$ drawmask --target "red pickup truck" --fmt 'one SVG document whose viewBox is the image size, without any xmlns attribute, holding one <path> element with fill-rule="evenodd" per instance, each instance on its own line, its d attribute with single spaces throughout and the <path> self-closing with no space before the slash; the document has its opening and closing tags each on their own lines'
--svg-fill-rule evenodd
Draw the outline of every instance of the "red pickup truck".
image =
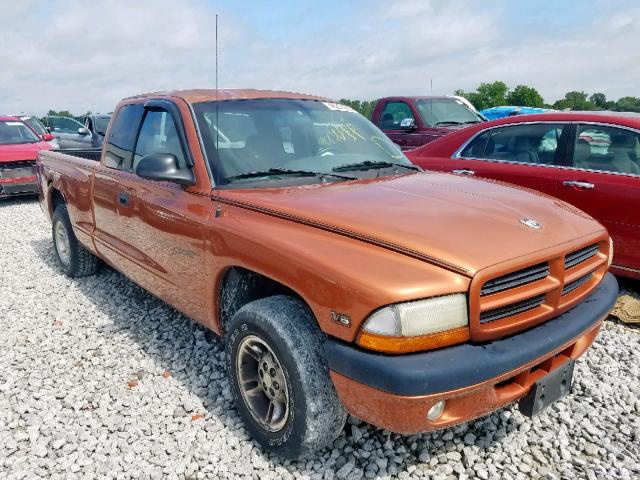
<svg viewBox="0 0 640 480">
<path fill-rule="evenodd" d="M 107 131 L 100 163 L 55 152 L 41 152 L 37 165 L 40 203 L 51 222 L 55 251 L 61 270 L 71 277 L 93 274 L 103 260 L 161 299 L 225 338 L 229 380 L 239 413 L 251 435 L 267 449 L 292 458 L 327 445 L 341 432 L 348 412 L 381 427 L 405 434 L 436 429 L 471 420 L 517 400 L 524 414 L 533 416 L 570 391 L 574 361 L 590 347 L 618 294 L 617 282 L 607 271 L 611 250 L 609 235 L 598 222 L 562 202 L 513 187 L 446 174 L 420 171 L 374 124 L 344 105 L 307 95 L 251 90 L 194 90 L 141 95 L 120 102 Z"/>
<path fill-rule="evenodd" d="M 378 100 L 371 116 L 372 122 L 382 130 L 390 139 L 404 150 L 413 149 L 467 126 L 487 120 L 479 114 L 466 99 L 449 96 L 402 96 L 400 97 L 386 97 Z"/>
</svg>

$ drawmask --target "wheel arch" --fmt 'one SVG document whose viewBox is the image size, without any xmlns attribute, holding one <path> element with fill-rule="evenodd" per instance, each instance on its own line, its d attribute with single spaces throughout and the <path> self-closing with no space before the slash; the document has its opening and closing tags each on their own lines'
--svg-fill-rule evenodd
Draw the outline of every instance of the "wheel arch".
<svg viewBox="0 0 640 480">
<path fill-rule="evenodd" d="M 242 266 L 233 265 L 226 268 L 220 273 L 217 287 L 215 293 L 216 297 L 215 306 L 216 316 L 214 320 L 216 329 L 223 336 L 229 321 L 240 308 L 250 302 L 263 298 L 276 295 L 286 295 L 300 300 L 307 308 L 315 320 L 318 327 L 317 319 L 311 307 L 302 295 L 284 283 L 258 272 Z"/>
</svg>

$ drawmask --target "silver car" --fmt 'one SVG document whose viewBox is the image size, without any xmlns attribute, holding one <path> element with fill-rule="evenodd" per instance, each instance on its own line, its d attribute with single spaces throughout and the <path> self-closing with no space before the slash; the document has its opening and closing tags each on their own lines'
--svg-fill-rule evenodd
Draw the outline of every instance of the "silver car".
<svg viewBox="0 0 640 480">
<path fill-rule="evenodd" d="M 98 144 L 92 133 L 83 125 L 79 122 L 71 118 L 56 116 L 46 116 L 47 125 L 51 133 L 57 138 L 61 149 L 76 149 L 80 148 L 85 149 L 96 147 Z"/>
</svg>

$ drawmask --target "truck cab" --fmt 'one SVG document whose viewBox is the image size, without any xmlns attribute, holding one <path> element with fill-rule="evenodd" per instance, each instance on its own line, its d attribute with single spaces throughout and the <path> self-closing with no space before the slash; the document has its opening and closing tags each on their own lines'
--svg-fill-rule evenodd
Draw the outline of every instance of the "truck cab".
<svg viewBox="0 0 640 480">
<path fill-rule="evenodd" d="M 403 150 L 413 149 L 430 142 L 447 134 L 473 124 L 487 120 L 473 108 L 471 108 L 469 103 L 460 98 L 449 96 L 421 96 L 409 97 L 403 96 L 401 97 L 386 97 L 378 100 L 373 112 L 371 120 L 395 143 Z"/>
</svg>

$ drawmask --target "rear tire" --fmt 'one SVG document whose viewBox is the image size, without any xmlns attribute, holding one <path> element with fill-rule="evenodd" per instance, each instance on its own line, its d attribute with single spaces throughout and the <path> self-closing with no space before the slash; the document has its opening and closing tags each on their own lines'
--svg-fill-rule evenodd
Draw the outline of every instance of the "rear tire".
<svg viewBox="0 0 640 480">
<path fill-rule="evenodd" d="M 310 453 L 329 445 L 340 433 L 345 426 L 346 412 L 339 399 L 329 374 L 323 348 L 324 334 L 318 329 L 313 316 L 303 302 L 291 297 L 279 295 L 256 300 L 243 306 L 230 321 L 226 333 L 227 368 L 237 409 L 252 437 L 266 449 L 286 458 L 296 458 Z"/>
<path fill-rule="evenodd" d="M 52 219 L 52 231 L 54 248 L 58 262 L 61 268 L 66 275 L 72 278 L 87 276 L 96 273 L 99 267 L 99 259 L 81 245 L 78 241 L 73 231 L 67 208 L 65 204 L 59 204 L 55 209 Z"/>
</svg>

